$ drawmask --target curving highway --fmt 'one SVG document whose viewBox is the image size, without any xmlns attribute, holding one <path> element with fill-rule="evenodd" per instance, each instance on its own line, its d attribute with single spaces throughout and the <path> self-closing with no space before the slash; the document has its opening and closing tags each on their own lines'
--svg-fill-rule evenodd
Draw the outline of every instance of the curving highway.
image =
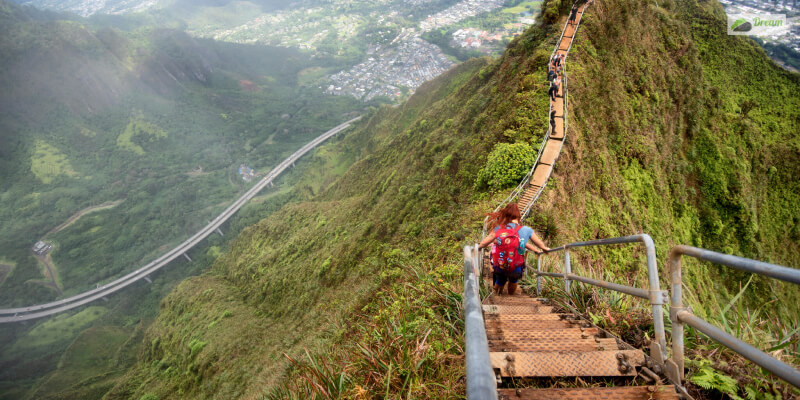
<svg viewBox="0 0 800 400">
<path fill-rule="evenodd" d="M 171 250 L 144 266 L 111 282 L 80 294 L 63 299 L 48 303 L 18 308 L 0 309 L 0 323 L 16 322 L 40 318 L 68 310 L 81 306 L 114 293 L 158 270 L 176 258 L 181 256 L 215 231 L 260 191 L 302 156 L 332 136 L 348 128 L 350 124 L 360 119 L 360 116 L 343 123 L 324 133 L 299 149 L 273 169 L 262 179 L 198 232 Z"/>
</svg>

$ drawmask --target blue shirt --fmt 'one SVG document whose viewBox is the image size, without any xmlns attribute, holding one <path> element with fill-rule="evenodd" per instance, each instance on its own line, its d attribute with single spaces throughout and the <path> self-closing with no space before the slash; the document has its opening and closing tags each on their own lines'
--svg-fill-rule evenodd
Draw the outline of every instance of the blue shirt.
<svg viewBox="0 0 800 400">
<path fill-rule="evenodd" d="M 520 240 L 519 245 L 518 252 L 520 255 L 524 255 L 526 250 L 525 247 L 526 243 L 531 239 L 534 232 L 532 228 L 528 226 L 523 226 L 518 232 Z M 516 229 L 517 224 L 513 223 L 510 223 L 506 225 Z M 499 226 L 494 228 L 495 236 L 501 227 L 501 226 Z"/>
</svg>

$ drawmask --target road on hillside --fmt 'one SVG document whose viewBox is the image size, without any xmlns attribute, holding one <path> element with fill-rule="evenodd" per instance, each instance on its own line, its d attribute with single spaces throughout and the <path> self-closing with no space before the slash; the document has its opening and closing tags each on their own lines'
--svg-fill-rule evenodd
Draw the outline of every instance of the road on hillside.
<svg viewBox="0 0 800 400">
<path fill-rule="evenodd" d="M 48 303 L 18 308 L 0 309 L 0 323 L 16 322 L 35 319 L 51 315 L 78 307 L 112 294 L 124 288 L 158 270 L 176 258 L 183 256 L 186 252 L 215 231 L 245 204 L 285 170 L 293 166 L 298 159 L 329 138 L 346 129 L 354 122 L 362 118 L 359 116 L 343 123 L 324 133 L 299 149 L 273 169 L 262 179 L 198 232 L 176 247 L 144 266 L 114 281 L 71 297 Z"/>
</svg>

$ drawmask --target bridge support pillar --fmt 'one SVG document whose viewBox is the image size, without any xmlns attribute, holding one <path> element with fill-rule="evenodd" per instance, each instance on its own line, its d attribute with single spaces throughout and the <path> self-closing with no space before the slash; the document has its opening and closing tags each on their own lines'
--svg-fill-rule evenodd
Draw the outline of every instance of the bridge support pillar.
<svg viewBox="0 0 800 400">
<path fill-rule="evenodd" d="M 102 301 L 103 299 L 106 303 L 107 302 L 110 300 L 106 297 L 102 297 Z"/>
<path fill-rule="evenodd" d="M 217 228 L 216 231 L 220 236 L 224 236 L 221 230 L 219 229 L 221 228 Z"/>
<path fill-rule="evenodd" d="M 274 185 L 272 181 L 270 181 L 269 184 L 270 187 L 274 187 Z"/>
<path fill-rule="evenodd" d="M 152 284 L 152 281 L 149 276 L 145 276 L 144 279 L 146 281 L 151 284 Z"/>
<path fill-rule="evenodd" d="M 187 253 L 183 253 L 183 256 L 190 262 L 192 262 L 192 260 L 188 255 Z"/>
</svg>

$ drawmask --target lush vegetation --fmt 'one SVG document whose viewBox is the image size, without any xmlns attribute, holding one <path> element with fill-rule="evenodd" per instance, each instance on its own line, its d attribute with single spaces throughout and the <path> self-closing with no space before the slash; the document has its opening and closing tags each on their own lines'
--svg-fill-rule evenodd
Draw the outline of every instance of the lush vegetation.
<svg viewBox="0 0 800 400">
<path fill-rule="evenodd" d="M 489 155 L 485 167 L 479 171 L 475 184 L 478 187 L 489 187 L 495 189 L 503 189 L 519 182 L 532 167 L 536 158 L 536 151 L 533 147 L 526 143 L 517 143 L 513 144 L 499 143 L 492 151 Z"/>
<path fill-rule="evenodd" d="M 560 242 L 647 232 L 655 239 L 660 264 L 664 267 L 668 250 L 676 244 L 687 244 L 798 268 L 798 231 L 799 187 L 800 77 L 775 65 L 753 41 L 726 35 L 723 9 L 713 2 L 667 1 L 647 5 L 621 1 L 607 1 L 593 5 L 573 46 L 567 67 L 572 111 L 567 141 L 548 189 L 534 207 L 533 222 L 560 238 Z M 797 334 L 798 290 L 763 278 L 686 259 L 684 263 L 685 297 L 695 313 L 792 364 L 800 362 Z M 762 396 L 792 393 L 779 381 L 692 331 L 687 339 L 691 344 L 689 379 L 701 386 L 727 379 L 732 385 L 711 386 L 731 395 L 757 392 Z M 612 329 L 626 331 L 631 325 L 630 337 L 647 338 L 646 307 L 610 293 L 584 288 L 573 298 Z M 641 252 L 622 248 L 579 252 L 583 273 L 606 280 L 645 285 Z M 570 207 L 560 207 L 569 198 Z"/>
<path fill-rule="evenodd" d="M 223 255 L 209 273 L 186 282 L 171 295 L 146 338 L 148 350 L 111 397 L 188 395 L 198 397 L 263 395 L 267 398 L 459 397 L 461 363 L 445 361 L 461 354 L 458 312 L 459 246 L 477 239 L 481 217 L 502 195 L 473 190 L 476 174 L 491 163 L 489 154 L 507 144 L 536 144 L 547 123 L 544 67 L 560 25 L 531 27 L 496 63 L 475 59 L 418 91 L 402 108 L 378 110 L 332 152 L 364 156 L 337 179 L 319 187 L 320 170 L 332 170 L 329 159 L 315 160 L 314 174 L 299 186 L 323 188 L 313 200 L 289 206 L 242 233 L 229 253 Z M 645 231 L 657 239 L 660 262 L 672 244 L 687 243 L 792 265 L 797 250 L 790 236 L 794 222 L 759 227 L 757 236 L 749 234 L 742 212 L 751 212 L 750 221 L 773 218 L 758 211 L 767 208 L 778 214 L 797 209 L 791 161 L 797 156 L 795 122 L 797 77 L 774 66 L 752 42 L 698 28 L 723 23 L 716 10 L 690 2 L 661 2 L 659 6 L 611 0 L 593 5 L 570 60 L 571 120 L 567 143 L 549 188 L 538 203 L 531 221 L 552 244 Z M 793 292 L 763 280 L 687 262 L 687 300 L 697 313 L 768 349 L 778 349 L 788 361 L 796 358 Z M 738 387 L 739 394 L 787 390 L 690 330 L 690 381 L 713 390 Z M 642 345 L 652 334 L 644 303 L 576 285 L 571 298 L 549 286 L 548 294 L 582 307 L 596 322 L 620 331 L 632 342 Z M 575 254 L 577 268 L 584 274 L 624 283 L 645 284 L 641 250 L 617 248 Z M 725 62 L 748 62 L 768 72 L 784 97 L 757 96 L 758 85 L 741 79 L 739 69 L 715 64 L 710 49 L 737 49 Z M 767 148 L 734 128 L 744 123 L 756 134 L 766 124 L 774 136 Z M 760 154 L 768 166 L 735 168 L 749 154 Z M 570 4 L 554 1 L 543 8 L 562 20 Z M 759 103 L 742 116 L 738 106 L 748 98 Z M 753 306 L 765 301 L 778 310 L 767 314 Z M 219 328 L 227 310 L 237 321 Z M 735 107 L 725 115 L 718 106 L 727 102 Z M 195 354 L 187 350 L 192 344 L 205 343 Z M 744 157 L 721 156 L 728 149 Z M 720 83 L 735 78 L 740 86 Z M 765 118 L 752 125 L 747 118 Z M 714 127 L 716 135 L 701 133 Z"/>
<path fill-rule="evenodd" d="M 28 248 L 52 229 L 80 210 L 109 201 L 123 201 L 116 207 L 83 217 L 67 228 L 45 238 L 56 245 L 53 257 L 65 294 L 75 293 L 142 263 L 201 227 L 247 186 L 235 171 L 244 162 L 262 173 L 314 136 L 348 118 L 346 114 L 364 107 L 352 99 L 327 97 L 295 86 L 298 72 L 315 66 L 316 61 L 295 51 L 197 41 L 179 32 L 146 28 L 129 34 L 109 29 L 93 31 L 71 22 L 61 20 L 38 22 L 27 17 L 24 11 L 4 3 L 4 7 L 21 15 L 5 14 L 0 52 L 4 61 L 0 101 L 6 114 L 2 121 L 2 156 L 0 253 L 18 266 L 4 282 L 0 294 L 0 305 L 17 306 L 54 298 L 58 293 L 31 282 L 40 274 Z"/>
<path fill-rule="evenodd" d="M 463 352 L 460 313 L 461 274 L 460 247 L 477 239 L 482 218 L 508 191 L 474 187 L 480 170 L 492 170 L 493 157 L 507 147 L 537 146 L 547 128 L 546 63 L 570 5 L 567 1 L 550 0 L 542 6 L 542 22 L 514 40 L 500 60 L 472 59 L 421 88 L 403 106 L 376 108 L 349 135 L 316 151 L 305 170 L 295 172 L 296 187 L 269 193 L 265 199 L 294 199 L 276 212 L 276 201 L 259 202 L 236 226 L 249 225 L 229 248 L 211 246 L 205 257 L 216 260 L 208 271 L 183 282 L 162 301 L 158 316 L 144 334 L 136 365 L 122 377 L 116 375 L 108 398 L 463 398 Z M 625 0 L 603 0 L 592 4 L 569 58 L 570 128 L 555 173 L 529 220 L 551 245 L 645 231 L 655 238 L 661 266 L 671 245 L 686 243 L 797 267 L 798 188 L 800 79 L 774 65 L 752 40 L 726 35 L 720 7 L 688 0 L 644 3 Z M 687 260 L 685 264 L 686 299 L 697 314 L 797 365 L 797 291 L 762 279 Z M 690 329 L 689 380 L 701 397 L 724 393 L 743 396 L 792 395 L 788 388 Z M 573 284 L 573 293 L 563 293 L 556 281 L 545 288 L 549 296 L 584 310 L 593 320 L 640 346 L 653 336 L 646 305 L 634 299 Z M 646 285 L 641 249 L 618 247 L 574 252 L 573 265 L 579 273 L 621 283 Z M 103 337 L 115 342 L 115 331 L 105 331 Z"/>
<path fill-rule="evenodd" d="M 27 305 L 55 299 L 59 294 L 48 279 L 43 281 L 41 267 L 30 247 L 41 238 L 53 243 L 54 282 L 68 295 L 82 291 L 141 266 L 195 232 L 248 187 L 236 171 L 242 162 L 263 173 L 308 141 L 366 106 L 350 98 L 322 96 L 315 90 L 297 87 L 298 72 L 319 66 L 321 62 L 294 50 L 196 40 L 179 31 L 141 27 L 128 32 L 96 27 L 86 20 L 73 21 L 0 1 L 0 66 L 0 111 L 0 292 L 0 303 L 3 307 Z M 97 313 L 80 312 L 25 326 L 0 327 L 0 393 L 18 393 L 41 383 L 35 380 L 55 370 L 69 345 L 88 327 L 125 328 L 126 333 L 141 317 L 154 317 L 159 299 L 180 279 L 197 272 L 222 250 L 226 238 L 210 237 L 211 248 L 192 255 L 197 265 L 170 266 L 171 272 L 155 278 L 153 286 L 134 290 L 143 301 L 135 306 L 121 299 L 98 306 Z M 245 225 L 259 220 L 289 199 L 280 185 L 222 229 L 234 235 Z M 46 397 L 66 380 L 54 379 L 33 397 Z M 81 212 L 105 204 L 116 205 L 80 216 Z M 102 342 L 102 328 L 93 331 Z"/>
</svg>

